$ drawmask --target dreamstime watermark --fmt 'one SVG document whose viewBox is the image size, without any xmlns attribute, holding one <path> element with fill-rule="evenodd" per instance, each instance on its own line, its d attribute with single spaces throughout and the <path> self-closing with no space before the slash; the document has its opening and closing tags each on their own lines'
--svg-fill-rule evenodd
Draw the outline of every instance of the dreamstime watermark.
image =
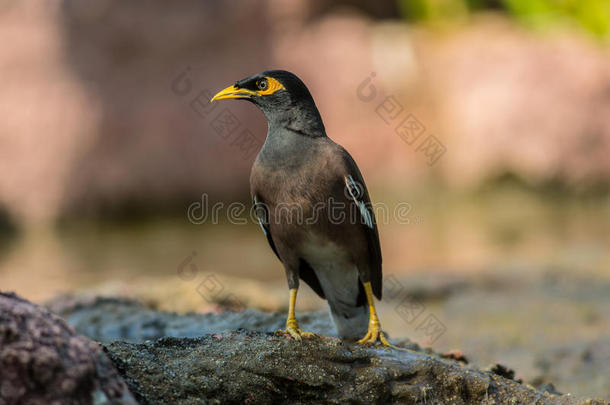
<svg viewBox="0 0 610 405">
<path fill-rule="evenodd" d="M 237 225 L 246 225 L 250 221 L 265 227 L 271 224 L 277 224 L 301 226 L 318 224 L 321 220 L 334 225 L 351 224 L 360 224 L 373 228 L 376 223 L 388 224 L 392 221 L 399 224 L 419 224 L 423 222 L 422 216 L 410 217 L 412 206 L 409 202 L 400 202 L 392 206 L 382 202 L 374 203 L 370 202 L 364 185 L 354 180 L 351 175 L 345 176 L 344 198 L 339 199 L 336 195 L 332 195 L 324 201 L 310 201 L 303 199 L 299 202 L 281 202 L 270 206 L 256 199 L 252 205 L 247 205 L 241 202 L 234 202 L 227 204 L 220 202 L 210 203 L 207 193 L 203 193 L 200 201 L 196 201 L 190 204 L 187 209 L 187 218 L 192 224 L 200 225 L 204 223 L 217 224 L 226 222 Z"/>
<path fill-rule="evenodd" d="M 422 152 L 426 158 L 427 162 L 430 166 L 434 165 L 446 152 L 446 148 L 437 137 L 431 134 L 423 138 L 426 128 L 412 113 L 403 114 L 404 108 L 393 94 L 386 97 L 376 106 L 375 111 L 378 116 L 383 120 L 385 124 L 393 127 L 396 134 L 409 146 L 416 146 L 416 152 Z M 359 84 L 356 90 L 357 97 L 362 101 L 366 103 L 370 103 L 378 98 L 378 91 L 376 86 L 372 82 L 376 76 L 374 71 Z"/>
<path fill-rule="evenodd" d="M 255 155 L 262 146 L 262 141 L 258 140 L 248 128 L 244 128 L 236 115 L 227 107 L 220 108 L 218 103 L 211 103 L 210 101 L 214 94 L 210 89 L 204 88 L 197 88 L 191 75 L 191 67 L 187 67 L 171 81 L 171 91 L 182 100 L 186 100 L 190 108 L 197 116 L 201 120 L 209 125 L 219 137 L 225 140 L 232 147 L 236 148 L 241 154 L 243 159 L 250 159 Z"/>
<path fill-rule="evenodd" d="M 236 225 L 244 225 L 251 223 L 305 225 L 313 225 L 323 220 L 335 225 L 347 224 L 367 224 L 366 218 L 361 214 L 361 208 L 356 205 L 330 197 L 326 201 L 305 205 L 294 203 L 279 203 L 272 208 L 261 202 L 252 205 L 239 202 L 227 203 L 221 202 L 210 203 L 208 194 L 203 193 L 200 201 L 196 201 L 190 204 L 187 210 L 187 219 L 194 225 L 228 223 Z M 421 224 L 424 219 L 420 216 L 411 217 L 412 205 L 407 202 L 400 202 L 392 206 L 382 202 L 366 204 L 370 211 L 374 213 L 377 224 L 387 224 L 391 223 L 406 224 Z"/>
<path fill-rule="evenodd" d="M 384 277 L 384 290 L 385 296 L 388 300 L 398 302 L 394 307 L 395 311 L 406 323 L 415 327 L 415 332 L 423 336 L 424 340 L 424 344 L 429 346 L 433 344 L 446 332 L 447 328 L 436 315 L 426 310 L 426 306 L 420 301 L 410 296 L 406 289 L 398 279 L 392 275 Z"/>
<path fill-rule="evenodd" d="M 208 273 L 200 274 L 199 269 L 194 261 L 198 252 L 193 252 L 182 260 L 176 268 L 176 273 L 181 280 L 189 282 L 194 281 L 198 281 L 196 288 L 197 293 L 207 302 L 221 305 L 235 311 L 243 311 L 246 307 L 235 294 L 226 291 L 225 287 L 216 274 L 212 273 Z"/>
</svg>

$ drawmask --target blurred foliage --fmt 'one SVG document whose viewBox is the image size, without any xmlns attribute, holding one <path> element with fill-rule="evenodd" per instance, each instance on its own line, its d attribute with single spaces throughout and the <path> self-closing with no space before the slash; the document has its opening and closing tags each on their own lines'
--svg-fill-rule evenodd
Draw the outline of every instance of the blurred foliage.
<svg viewBox="0 0 610 405">
<path fill-rule="evenodd" d="M 502 11 L 525 25 L 535 28 L 545 28 L 560 25 L 576 25 L 597 37 L 606 40 L 610 39 L 610 1 L 605 0 L 452 0 L 398 0 L 399 7 L 403 17 L 409 20 L 434 22 L 438 21 L 459 20 L 477 12 L 489 10 Z"/>
</svg>

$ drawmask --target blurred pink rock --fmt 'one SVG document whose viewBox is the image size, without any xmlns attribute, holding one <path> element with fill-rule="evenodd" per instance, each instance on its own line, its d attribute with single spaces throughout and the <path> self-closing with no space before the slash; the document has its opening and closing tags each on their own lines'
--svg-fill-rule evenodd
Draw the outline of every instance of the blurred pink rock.
<svg viewBox="0 0 610 405">
<path fill-rule="evenodd" d="M 481 22 L 462 32 L 422 48 L 425 63 L 424 76 L 437 102 L 440 130 L 447 141 L 448 154 L 443 166 L 447 180 L 457 185 L 475 185 L 492 176 L 508 171 L 513 172 L 531 183 L 559 179 L 578 189 L 610 180 L 610 50 L 575 34 L 561 33 L 551 36 L 534 35 L 515 28 L 501 21 L 490 20 Z"/>
<path fill-rule="evenodd" d="M 174 209 L 208 191 L 213 200 L 247 196 L 248 170 L 256 154 L 243 147 L 242 131 L 248 130 L 256 136 L 256 145 L 259 149 L 264 140 L 265 124 L 263 117 L 254 107 L 241 102 L 215 106 L 214 114 L 203 117 L 196 111 L 210 99 L 200 95 L 204 90 L 215 91 L 240 78 L 269 67 L 264 61 L 267 53 L 264 1 L 251 2 L 236 9 L 220 3 L 189 1 L 176 8 L 160 1 L 151 3 L 145 8 L 116 1 L 101 1 L 94 6 L 76 1 L 42 3 L 28 1 L 3 6 L 0 12 L 0 33 L 6 44 L 0 53 L 0 69 L 4 85 L 0 100 L 0 109 L 3 119 L 0 125 L 0 202 L 21 224 L 49 222 L 60 216 L 88 215 L 132 205 L 137 209 L 149 207 L 151 211 Z M 213 121 L 225 109 L 240 123 L 231 127 L 234 133 L 219 132 Z M 188 68 L 192 88 L 184 94 L 177 94 L 171 90 L 174 79 Z"/>
<path fill-rule="evenodd" d="M 64 47 L 57 3 L 39 3 L 32 0 L 18 3 L 4 3 L 0 9 L 0 37 L 4 38 L 0 56 L 0 75 L 3 79 L 3 88 L 0 97 L 0 171 L 0 200 L 19 221 L 38 222 L 54 219 L 60 209 L 74 163 L 90 143 L 99 118 L 97 101 L 88 97 L 80 80 L 72 74 L 63 57 Z"/>
</svg>

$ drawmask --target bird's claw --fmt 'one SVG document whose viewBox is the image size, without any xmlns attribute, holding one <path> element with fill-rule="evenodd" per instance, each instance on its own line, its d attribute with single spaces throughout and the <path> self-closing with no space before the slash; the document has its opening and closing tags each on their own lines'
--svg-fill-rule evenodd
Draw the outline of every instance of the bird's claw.
<svg viewBox="0 0 610 405">
<path fill-rule="evenodd" d="M 300 329 L 296 320 L 292 321 L 289 320 L 286 324 L 286 330 L 278 330 L 275 334 L 287 334 L 296 340 L 302 340 L 302 338 L 311 338 L 317 336 L 311 332 L 307 332 Z"/>
<path fill-rule="evenodd" d="M 367 334 L 361 339 L 356 342 L 359 344 L 375 345 L 379 341 L 385 346 L 394 347 L 387 340 L 385 336 L 381 330 L 379 324 L 370 324 Z"/>
</svg>

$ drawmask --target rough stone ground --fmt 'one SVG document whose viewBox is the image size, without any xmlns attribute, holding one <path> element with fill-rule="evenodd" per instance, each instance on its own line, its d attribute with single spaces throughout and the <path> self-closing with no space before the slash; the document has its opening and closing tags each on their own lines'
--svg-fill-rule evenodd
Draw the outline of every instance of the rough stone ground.
<svg viewBox="0 0 610 405">
<path fill-rule="evenodd" d="M 14 294 L 0 292 L 0 405 L 19 404 L 61 405 L 66 404 L 120 404 L 127 405 L 136 403 L 123 380 L 119 375 L 113 365 L 103 353 L 99 344 L 76 334 L 74 330 L 61 319 L 47 310 L 20 298 Z"/>
<path fill-rule="evenodd" d="M 114 298 L 92 298 L 87 300 L 61 299 L 49 304 L 80 332 L 96 340 L 107 342 L 104 349 L 141 403 L 156 404 L 171 402 L 185 404 L 198 403 L 203 399 L 210 403 L 348 403 L 503 404 L 606 404 L 602 401 L 577 400 L 574 396 L 557 394 L 550 384 L 541 390 L 512 380 L 513 371 L 498 366 L 490 370 L 479 370 L 460 361 L 451 360 L 429 350 L 421 350 L 416 344 L 405 343 L 412 351 L 378 348 L 367 348 L 343 342 L 331 337 L 322 337 L 296 342 L 284 336 L 276 336 L 271 332 L 283 326 L 284 314 L 269 314 L 255 310 L 214 314 L 178 314 L 149 309 L 133 301 Z M 326 313 L 299 314 L 302 328 L 332 335 L 332 326 Z"/>
<path fill-rule="evenodd" d="M 141 344 L 117 342 L 105 346 L 106 352 L 115 363 L 139 401 L 144 404 L 161 404 L 172 402 L 183 404 L 196 404 L 204 400 L 209 403 L 384 403 L 432 404 L 603 404 L 603 401 L 579 401 L 569 396 L 559 396 L 540 391 L 490 372 L 473 369 L 451 360 L 445 360 L 431 354 L 380 348 L 368 348 L 344 343 L 335 338 L 312 338 L 300 342 L 267 333 L 242 331 L 208 335 L 198 338 L 166 338 Z"/>
</svg>

